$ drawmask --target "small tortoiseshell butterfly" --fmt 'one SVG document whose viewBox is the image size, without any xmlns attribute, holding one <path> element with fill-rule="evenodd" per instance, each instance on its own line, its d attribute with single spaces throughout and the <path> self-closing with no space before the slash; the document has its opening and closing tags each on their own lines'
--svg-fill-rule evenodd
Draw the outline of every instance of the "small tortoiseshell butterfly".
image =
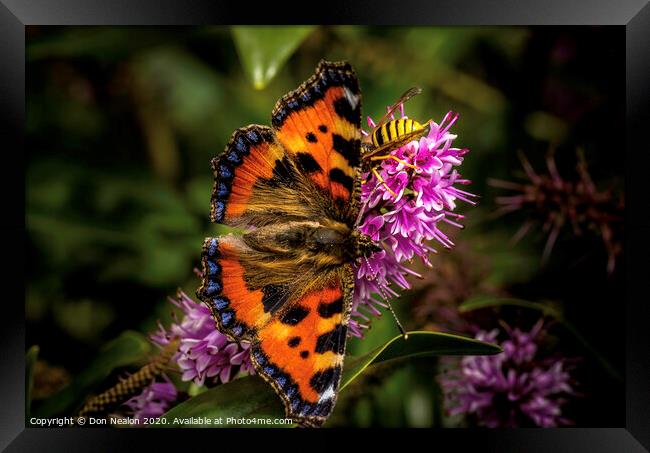
<svg viewBox="0 0 650 453">
<path fill-rule="evenodd" d="M 341 378 L 354 285 L 353 261 L 375 249 L 371 241 L 353 227 L 359 213 L 361 133 L 361 94 L 356 76 L 349 63 L 321 61 L 312 77 L 278 101 L 272 113 L 272 127 L 252 125 L 236 130 L 222 155 L 212 160 L 215 182 L 211 205 L 211 221 L 243 229 L 243 234 L 206 239 L 202 248 L 203 282 L 196 294 L 209 306 L 220 330 L 235 340 L 250 340 L 252 360 L 258 373 L 270 383 L 284 402 L 287 417 L 305 426 L 321 426 L 333 410 Z"/>
</svg>

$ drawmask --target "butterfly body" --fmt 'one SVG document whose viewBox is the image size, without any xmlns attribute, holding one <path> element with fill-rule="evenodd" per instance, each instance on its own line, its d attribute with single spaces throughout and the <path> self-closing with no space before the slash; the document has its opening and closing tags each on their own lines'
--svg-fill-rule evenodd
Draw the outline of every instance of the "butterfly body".
<svg viewBox="0 0 650 453">
<path fill-rule="evenodd" d="M 304 264 L 313 267 L 319 271 L 323 271 L 352 262 L 365 254 L 368 249 L 362 235 L 345 224 L 331 219 L 324 218 L 319 221 L 304 220 L 300 221 L 295 220 L 263 227 L 243 235 L 244 242 L 250 247 L 261 252 L 272 254 L 274 265 L 283 260 L 288 260 L 294 264 Z"/>
<path fill-rule="evenodd" d="M 287 416 L 306 426 L 321 426 L 333 410 L 342 373 L 354 284 L 353 262 L 374 249 L 372 242 L 354 228 L 359 211 L 360 185 L 360 92 L 356 77 L 349 64 L 322 61 L 313 76 L 278 102 L 272 113 L 272 127 L 253 125 L 236 130 L 223 154 L 212 161 L 215 177 L 211 213 L 212 221 L 245 230 L 243 234 L 206 238 L 203 248 L 203 282 L 197 293 L 212 312 L 218 328 L 234 340 L 251 341 L 251 357 L 257 372 L 270 383 L 284 402 Z"/>
</svg>

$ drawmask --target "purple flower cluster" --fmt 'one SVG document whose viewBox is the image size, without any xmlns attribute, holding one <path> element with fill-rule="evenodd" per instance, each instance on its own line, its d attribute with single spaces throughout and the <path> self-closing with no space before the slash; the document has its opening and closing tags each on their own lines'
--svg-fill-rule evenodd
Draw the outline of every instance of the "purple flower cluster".
<svg viewBox="0 0 650 453">
<path fill-rule="evenodd" d="M 445 404 L 449 415 L 466 414 L 479 425 L 493 428 L 500 427 L 524 427 L 528 426 L 553 427 L 569 424 L 569 420 L 562 416 L 562 407 L 566 401 L 566 397 L 575 394 L 570 384 L 571 377 L 567 369 L 567 359 L 539 359 L 538 349 L 542 336 L 542 319 L 528 332 L 507 328 L 508 339 L 501 344 L 504 352 L 493 356 L 467 356 L 460 359 L 460 368 L 450 370 L 439 379 L 445 395 Z M 497 344 L 497 329 L 488 332 L 481 331 L 475 337 L 480 340 Z"/>
<path fill-rule="evenodd" d="M 179 349 L 172 359 L 181 369 L 183 381 L 191 381 L 200 386 L 204 385 L 206 378 L 214 378 L 214 382 L 227 383 L 238 373 L 245 373 L 254 374 L 254 369 L 249 355 L 250 344 L 233 342 L 215 328 L 215 324 L 209 309 L 202 304 L 198 304 L 181 291 L 176 299 L 170 298 L 171 302 L 183 311 L 183 320 L 174 322 L 167 331 L 161 324 L 158 332 L 151 337 L 154 342 L 162 346 L 167 345 L 172 338 L 179 338 Z"/>
<path fill-rule="evenodd" d="M 474 205 L 474 195 L 457 187 L 471 182 L 462 178 L 457 169 L 468 150 L 451 147 L 452 143 L 457 136 L 451 133 L 450 129 L 458 119 L 458 114 L 448 112 L 439 125 L 431 120 L 429 134 L 389 152 L 392 157 L 382 160 L 375 172 L 363 174 L 360 221 L 359 231 L 371 237 L 383 250 L 361 260 L 356 265 L 356 282 L 352 316 L 349 329 L 351 335 L 361 337 L 370 320 L 368 315 L 379 316 L 388 299 L 398 294 L 390 285 L 394 284 L 403 289 L 409 289 L 408 275 L 421 276 L 404 264 L 417 257 L 430 268 L 429 254 L 436 251 L 428 242 L 434 240 L 446 248 L 454 247 L 454 243 L 440 228 L 442 222 L 461 228 L 459 222 L 464 216 L 454 213 L 457 199 Z M 375 127 L 375 123 L 368 117 L 369 127 Z"/>
<path fill-rule="evenodd" d="M 124 403 L 130 410 L 129 416 L 140 420 L 152 418 L 157 418 L 164 414 L 169 408 L 171 403 L 177 399 L 177 391 L 173 383 L 165 376 L 165 382 L 154 382 L 143 390 L 142 393 L 132 398 Z"/>
</svg>

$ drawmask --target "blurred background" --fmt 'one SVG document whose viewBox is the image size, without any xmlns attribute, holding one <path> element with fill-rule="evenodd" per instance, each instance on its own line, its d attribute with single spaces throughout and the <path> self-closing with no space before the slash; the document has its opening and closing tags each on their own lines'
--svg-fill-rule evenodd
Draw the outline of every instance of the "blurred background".
<svg viewBox="0 0 650 453">
<path fill-rule="evenodd" d="M 170 323 L 173 306 L 166 300 L 180 288 L 193 295 L 199 281 L 192 269 L 198 265 L 202 240 L 218 231 L 208 220 L 212 180 L 210 159 L 221 152 L 235 129 L 251 123 L 268 124 L 275 101 L 311 75 L 320 58 L 351 61 L 360 79 L 364 115 L 377 119 L 406 88 L 419 85 L 424 93 L 406 104 L 406 113 L 414 119 L 440 121 L 449 109 L 460 113 L 455 145 L 471 149 L 460 171 L 473 182 L 468 190 L 481 196 L 479 207 L 462 206 L 466 229 L 450 232 L 459 246 L 436 256 L 423 281 L 394 305 L 408 329 L 432 329 L 465 334 L 517 326 L 527 332 L 542 317 L 548 334 L 540 350 L 571 359 L 573 395 L 561 410 L 577 426 L 624 426 L 624 310 L 623 211 L 624 31 L 619 27 L 376 28 L 372 27 L 27 27 L 27 174 L 28 278 L 25 304 L 27 347 L 40 347 L 34 370 L 33 404 L 48 404 L 75 376 L 84 375 L 103 346 L 126 330 L 153 333 L 157 322 Z M 332 426 L 470 426 L 481 421 L 449 416 L 444 409 L 443 391 L 436 377 L 445 364 L 435 359 L 422 359 L 367 374 L 343 395 L 331 421 Z M 397 334 L 395 323 L 385 315 L 374 322 L 364 339 L 350 339 L 349 354 L 362 354 Z M 539 179 L 524 171 L 529 164 Z M 107 372 L 101 376 L 107 382 L 115 376 Z"/>
</svg>

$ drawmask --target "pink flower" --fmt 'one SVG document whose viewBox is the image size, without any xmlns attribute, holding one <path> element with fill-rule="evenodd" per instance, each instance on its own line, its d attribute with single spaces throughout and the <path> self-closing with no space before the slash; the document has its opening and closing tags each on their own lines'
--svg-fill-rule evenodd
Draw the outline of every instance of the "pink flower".
<svg viewBox="0 0 650 453">
<path fill-rule="evenodd" d="M 165 382 L 154 382 L 143 390 L 139 395 L 135 396 L 124 403 L 131 411 L 128 415 L 139 420 L 157 418 L 164 414 L 169 408 L 171 403 L 177 399 L 177 391 L 173 383 L 165 376 Z"/>
<path fill-rule="evenodd" d="M 458 186 L 469 184 L 469 180 L 463 179 L 455 167 L 461 165 L 468 150 L 451 147 L 456 135 L 448 132 L 459 116 L 450 111 L 439 124 L 431 121 L 429 134 L 389 152 L 397 159 L 385 159 L 377 169 L 383 183 L 372 173 L 365 174 L 361 192 L 361 219 L 359 230 L 376 242 L 383 250 L 360 260 L 355 264 L 356 280 L 352 317 L 350 323 L 350 335 L 361 337 L 371 318 L 366 315 L 379 316 L 381 307 L 387 307 L 386 300 L 398 295 L 392 284 L 402 289 L 409 289 L 408 275 L 420 276 L 404 264 L 417 256 L 425 265 L 431 266 L 429 255 L 436 250 L 427 242 L 434 240 L 446 248 L 451 248 L 454 244 L 440 228 L 441 221 L 456 227 L 462 227 L 458 221 L 464 217 L 454 212 L 457 199 L 474 205 L 474 194 L 461 190 Z M 368 117 L 368 123 L 373 127 L 374 121 Z"/>
<path fill-rule="evenodd" d="M 571 377 L 568 370 L 567 359 L 540 358 L 539 346 L 543 337 L 542 319 L 528 333 L 517 329 L 506 328 L 509 338 L 501 343 L 504 353 L 492 356 L 466 356 L 461 359 L 459 368 L 451 370 L 439 380 L 445 395 L 445 405 L 450 415 L 464 414 L 479 425 L 490 427 L 524 427 L 528 426 L 553 427 L 569 424 L 569 420 L 562 416 L 562 408 L 567 398 L 575 393 L 570 383 Z M 479 332 L 475 337 L 480 340 L 495 343 L 498 333 L 496 329 L 489 332 Z"/>
<path fill-rule="evenodd" d="M 158 332 L 151 337 L 154 342 L 162 346 L 167 345 L 172 338 L 180 339 L 179 350 L 174 356 L 172 361 L 176 362 L 181 370 L 183 381 L 191 381 L 200 386 L 204 385 L 206 378 L 213 378 L 214 383 L 226 383 L 235 377 L 238 373 L 249 374 L 254 374 L 254 369 L 249 355 L 250 344 L 246 342 L 237 343 L 230 340 L 215 328 L 215 323 L 208 308 L 195 302 L 181 290 L 177 299 L 170 298 L 171 302 L 182 310 L 183 316 L 182 321 L 173 323 L 167 331 L 161 325 Z"/>
</svg>

